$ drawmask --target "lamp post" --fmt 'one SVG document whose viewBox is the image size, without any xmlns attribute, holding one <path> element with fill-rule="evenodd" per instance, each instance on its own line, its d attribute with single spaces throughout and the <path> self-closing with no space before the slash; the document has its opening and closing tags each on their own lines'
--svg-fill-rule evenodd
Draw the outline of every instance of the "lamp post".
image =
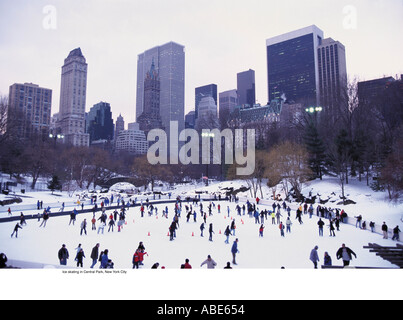
<svg viewBox="0 0 403 320">
<path fill-rule="evenodd" d="M 50 139 L 54 139 L 54 144 L 56 145 L 57 140 L 61 140 L 64 139 L 64 135 L 60 134 L 54 134 L 50 133 L 49 136 Z"/>
<path fill-rule="evenodd" d="M 209 186 L 209 165 L 211 157 L 211 148 L 209 148 L 209 161 L 206 165 L 206 186 Z M 214 138 L 215 136 L 215 134 L 210 132 L 202 132 L 201 136 L 203 137 L 201 138 L 208 138 L 206 139 Z"/>
<path fill-rule="evenodd" d="M 314 114 L 315 113 L 322 112 L 323 110 L 323 108 L 319 106 L 317 107 L 312 107 L 314 106 L 307 108 L 304 110 L 308 113 Z"/>
<path fill-rule="evenodd" d="M 318 121 L 318 114 L 320 114 L 323 110 L 324 109 L 320 106 L 310 106 L 312 107 L 307 107 L 305 110 L 308 115 L 312 115 L 314 119 L 314 120 L 311 119 L 312 122 L 313 120 L 315 124 L 316 125 Z"/>
</svg>

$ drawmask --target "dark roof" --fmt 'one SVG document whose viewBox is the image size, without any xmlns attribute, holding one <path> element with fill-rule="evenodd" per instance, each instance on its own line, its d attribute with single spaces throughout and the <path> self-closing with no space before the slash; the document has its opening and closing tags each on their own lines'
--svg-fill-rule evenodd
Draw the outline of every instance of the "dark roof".
<svg viewBox="0 0 403 320">
<path fill-rule="evenodd" d="M 81 48 L 77 48 L 73 50 L 72 50 L 69 55 L 68 57 L 78 56 L 79 57 L 84 57 L 82 53 Z"/>
</svg>

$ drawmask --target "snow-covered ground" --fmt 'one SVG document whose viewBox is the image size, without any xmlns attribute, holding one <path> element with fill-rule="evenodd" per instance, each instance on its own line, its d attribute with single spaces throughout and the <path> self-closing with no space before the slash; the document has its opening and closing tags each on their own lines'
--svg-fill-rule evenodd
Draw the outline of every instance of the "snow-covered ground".
<svg viewBox="0 0 403 320">
<path fill-rule="evenodd" d="M 69 216 L 49 218 L 46 228 L 40 228 L 37 220 L 28 220 L 26 225 L 20 230 L 18 239 L 10 237 L 16 222 L 0 223 L 0 252 L 6 253 L 9 259 L 28 261 L 49 264 L 58 264 L 57 252 L 64 243 L 71 254 L 67 266 L 75 267 L 75 249 L 80 242 L 85 253 L 84 268 L 89 268 L 91 264 L 90 253 L 96 243 L 100 243 L 100 250 L 109 249 L 109 256 L 115 264 L 115 268 L 126 269 L 132 268 L 132 256 L 140 241 L 143 241 L 147 252 L 143 268 L 148 269 L 157 262 L 169 269 L 178 269 L 187 257 L 194 269 L 199 267 L 209 254 L 218 263 L 217 268 L 222 269 L 228 261 L 232 261 L 231 247 L 235 237 L 239 239 L 237 260 L 238 264 L 235 268 L 247 269 L 252 268 L 288 268 L 309 269 L 314 267 L 309 259 L 310 251 L 318 244 L 321 263 L 326 250 L 332 258 L 334 265 L 343 265 L 336 258 L 336 252 L 343 242 L 356 253 L 358 258 L 353 260 L 352 266 L 395 268 L 395 266 L 362 248 L 369 243 L 375 243 L 386 246 L 394 246 L 396 242 L 382 239 L 381 235 L 357 229 L 350 225 L 341 225 L 341 230 L 336 233 L 336 237 L 330 237 L 326 226 L 323 237 L 319 237 L 316 215 L 311 220 L 307 214 L 303 218 L 304 224 L 300 225 L 295 218 L 296 202 L 291 205 L 292 232 L 281 237 L 278 225 L 272 225 L 271 220 L 265 221 L 264 238 L 259 237 L 259 225 L 249 216 L 238 216 L 235 211 L 236 204 L 223 201 L 221 205 L 221 213 L 217 213 L 217 206 L 213 211 L 213 216 L 208 217 L 204 237 L 200 237 L 200 226 L 202 220 L 197 206 L 197 223 L 193 222 L 193 217 L 186 223 L 186 213 L 182 212 L 177 237 L 174 241 L 170 241 L 167 235 L 174 213 L 174 204 L 169 204 L 169 219 L 162 218 L 162 211 L 165 205 L 158 205 L 158 218 L 154 215 L 141 218 L 139 208 L 130 208 L 126 219 L 127 223 L 121 231 L 108 232 L 107 226 L 103 235 L 91 230 L 92 213 L 88 214 L 78 215 L 75 226 L 69 226 Z M 346 194 L 358 204 L 344 207 L 330 202 L 326 206 L 344 208 L 351 216 L 362 214 L 365 221 L 373 220 L 379 223 L 386 221 L 392 228 L 398 224 L 402 230 L 401 215 L 402 205 L 391 205 L 385 199 L 385 193 L 376 193 L 361 183 L 352 181 L 347 187 Z M 11 206 L 15 216 L 21 211 L 36 213 L 36 200 L 44 200 L 44 207 L 51 206 L 56 212 L 63 201 L 67 207 L 76 205 L 73 199 L 64 194 L 58 196 L 50 195 L 50 192 L 27 193 L 30 198 L 24 198 L 23 204 Z M 307 195 L 311 190 L 313 195 L 320 194 L 323 200 L 330 196 L 338 199 L 339 189 L 337 182 L 328 177 L 325 181 L 314 181 L 305 186 L 303 192 Z M 231 186 L 237 188 L 247 183 L 240 181 L 216 183 L 206 187 L 200 185 L 188 186 L 178 186 L 172 191 L 173 197 L 190 195 L 198 191 L 218 192 L 221 188 Z M 235 219 L 237 227 L 235 236 L 230 236 L 230 244 L 225 244 L 224 229 L 231 223 L 231 219 Z M 88 219 L 87 234 L 80 236 L 80 225 L 84 218 Z M 215 231 L 212 243 L 208 239 L 208 226 L 212 222 Z M 2 207 L 0 217 L 7 217 L 6 208 Z M 270 192 L 269 188 L 264 188 L 264 195 L 269 199 Z M 240 194 L 242 201 L 250 193 Z M 259 211 L 270 206 L 258 205 Z M 227 206 L 230 207 L 231 215 L 227 218 Z M 208 202 L 204 202 L 204 211 L 207 211 Z M 283 210 L 283 222 L 287 215 Z M 145 197 L 138 196 L 138 201 Z M 85 206 L 89 207 L 88 199 Z M 267 204 L 273 203 L 268 199 Z"/>
</svg>

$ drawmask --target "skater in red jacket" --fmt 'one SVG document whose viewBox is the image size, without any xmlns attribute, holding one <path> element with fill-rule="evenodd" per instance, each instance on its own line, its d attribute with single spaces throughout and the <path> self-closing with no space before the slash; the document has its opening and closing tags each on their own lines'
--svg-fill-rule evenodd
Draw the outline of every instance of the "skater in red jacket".
<svg viewBox="0 0 403 320">
<path fill-rule="evenodd" d="M 133 269 L 138 269 L 139 267 L 140 258 L 139 251 L 141 250 L 137 249 L 133 256 L 133 262 L 132 260 L 133 265 Z"/>
</svg>

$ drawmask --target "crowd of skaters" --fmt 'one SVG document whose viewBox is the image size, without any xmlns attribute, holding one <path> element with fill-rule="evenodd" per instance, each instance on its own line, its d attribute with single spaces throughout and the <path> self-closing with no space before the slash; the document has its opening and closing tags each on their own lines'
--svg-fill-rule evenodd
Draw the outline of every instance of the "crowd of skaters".
<svg viewBox="0 0 403 320">
<path fill-rule="evenodd" d="M 278 225 L 282 238 L 286 233 L 291 233 L 292 219 L 291 215 L 292 211 L 285 201 L 281 204 L 278 200 L 272 203 L 272 210 L 264 209 L 259 211 L 258 206 L 261 200 L 256 198 L 256 204 L 249 201 L 241 206 L 237 197 L 233 197 L 232 201 L 236 202 L 236 213 L 240 216 L 248 214 L 251 218 L 255 218 L 255 224 L 259 225 L 258 232 L 259 237 L 264 237 L 265 222 L 271 218 L 271 223 Z M 328 220 L 330 236 L 336 236 L 335 230 L 339 231 L 340 224 L 348 217 L 344 210 L 334 209 L 319 205 L 314 209 L 313 205 L 305 203 L 298 206 L 295 217 L 299 224 L 303 224 L 303 216 L 308 214 L 310 219 L 315 213 L 319 218 L 318 224 L 319 236 L 323 236 L 323 229 L 325 222 L 321 219 Z M 93 209 L 92 230 L 96 230 L 96 222 L 100 221 L 97 234 L 104 233 L 104 228 L 108 225 L 108 232 L 113 232 L 117 223 L 119 233 L 125 223 L 126 211 L 135 201 L 125 203 L 123 199 L 118 198 L 118 202 L 121 206 L 120 211 L 116 210 L 108 216 L 105 208 L 113 202 L 113 197 L 111 201 L 101 201 L 101 216 L 96 220 L 97 202 L 92 200 Z M 213 215 L 213 209 L 217 209 L 218 213 L 222 212 L 221 202 L 216 205 L 213 201 L 208 204 L 204 204 L 198 199 L 192 203 L 186 202 L 185 207 L 187 223 L 192 216 L 193 221 L 197 223 L 198 210 L 203 221 L 200 227 L 202 238 L 205 227 L 207 216 Z M 183 202 L 178 196 L 175 206 L 173 219 L 169 229 L 170 242 L 175 239 L 181 215 Z M 144 217 L 144 213 L 147 209 L 149 217 L 154 214 L 158 215 L 158 208 L 147 200 L 140 206 L 141 217 Z M 144 249 L 138 248 L 133 255 L 133 268 L 139 268 L 142 264 L 144 257 L 147 253 Z M 108 256 L 108 250 L 103 250 L 97 259 L 102 267 L 114 267 Z M 228 244 L 230 235 L 235 236 L 236 224 L 232 218 L 231 227 L 229 224 L 224 232 L 226 239 L 224 243 Z M 84 250 L 78 247 L 75 259 L 78 267 L 83 266 Z M 17 223 L 11 235 L 18 237 L 18 231 L 26 222 L 22 211 L 20 223 Z M 45 227 L 50 215 L 50 207 L 43 210 L 41 227 Z M 356 217 L 356 227 L 365 230 L 366 224 L 361 215 Z M 87 235 L 87 222 L 85 218 L 80 224 L 80 235 Z M 237 248 L 238 238 L 231 249 L 234 258 L 232 263 L 236 265 L 235 256 L 238 252 Z M 71 214 L 69 225 L 75 223 L 78 212 L 75 208 Z M 400 230 L 398 226 L 393 229 L 393 240 L 400 240 L 399 234 Z M 209 223 L 209 241 L 213 241 L 213 234 L 215 234 L 212 223 Z M 169 219 L 169 211 L 167 205 L 161 214 L 164 218 Z M 66 260 L 63 246 L 58 253 L 65 257 L 60 260 L 61 266 Z M 326 251 L 325 256 L 325 265 L 331 265 L 331 258 Z M 386 240 L 388 237 L 388 228 L 384 222 L 382 228 Z M 95 265 L 94 261 L 95 251 L 95 246 L 91 255 L 93 262 L 91 268 Z M 369 226 L 374 233 L 375 224 L 371 221 Z M 229 218 L 231 211 L 227 205 L 226 212 Z M 42 208 L 43 203 L 38 201 L 38 207 Z M 312 258 L 315 248 L 311 253 L 311 261 L 317 260 Z M 105 254 L 104 263 L 102 263 L 102 258 Z M 38 214 L 38 222 L 41 219 Z M 286 219 L 284 224 L 282 218 Z"/>
</svg>

